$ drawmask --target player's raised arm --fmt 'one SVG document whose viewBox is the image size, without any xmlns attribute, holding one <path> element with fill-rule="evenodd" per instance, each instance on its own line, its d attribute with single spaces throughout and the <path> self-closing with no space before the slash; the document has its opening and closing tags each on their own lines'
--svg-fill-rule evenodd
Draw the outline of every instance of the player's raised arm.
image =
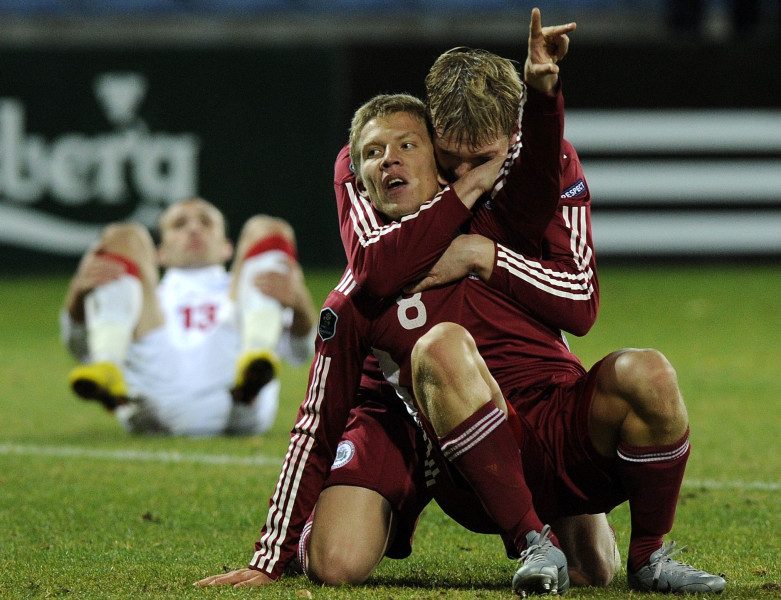
<svg viewBox="0 0 781 600">
<path fill-rule="evenodd" d="M 559 69 L 557 63 L 564 58 L 568 50 L 569 44 L 569 38 L 567 34 L 575 30 L 577 24 L 573 22 L 563 25 L 542 27 L 540 10 L 534 7 L 531 16 L 528 45 L 528 53 L 524 69 L 524 78 L 527 84 L 541 92 L 551 94 L 557 85 Z"/>
</svg>

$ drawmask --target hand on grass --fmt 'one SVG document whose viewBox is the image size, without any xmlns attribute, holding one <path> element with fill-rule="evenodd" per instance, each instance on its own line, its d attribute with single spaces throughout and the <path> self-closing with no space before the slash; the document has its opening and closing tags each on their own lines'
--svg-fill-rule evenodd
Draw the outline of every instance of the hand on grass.
<svg viewBox="0 0 781 600">
<path fill-rule="evenodd" d="M 275 581 L 265 574 L 257 570 L 246 568 L 231 571 L 225 574 L 207 577 L 192 584 L 197 587 L 220 585 L 231 585 L 234 587 L 246 587 L 267 585 Z"/>
</svg>

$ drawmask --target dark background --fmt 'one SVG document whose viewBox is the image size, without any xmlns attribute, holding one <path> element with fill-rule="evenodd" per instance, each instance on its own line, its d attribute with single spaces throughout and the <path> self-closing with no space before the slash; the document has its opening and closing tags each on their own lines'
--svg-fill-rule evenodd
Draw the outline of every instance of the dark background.
<svg viewBox="0 0 781 600">
<path fill-rule="evenodd" d="M 422 97 L 425 72 L 439 53 L 465 41 L 440 35 L 433 41 L 318 43 L 218 43 L 191 45 L 159 43 L 139 49 L 132 45 L 103 47 L 100 43 L 0 48 L 0 98 L 18 98 L 26 107 L 26 133 L 51 139 L 66 132 L 77 131 L 89 135 L 112 131 L 91 89 L 95 76 L 108 71 L 131 71 L 145 74 L 149 87 L 139 113 L 151 130 L 173 133 L 195 132 L 200 138 L 199 193 L 225 210 L 234 238 L 246 217 L 259 211 L 287 218 L 297 230 L 302 263 L 311 267 L 342 267 L 344 258 L 339 239 L 332 187 L 332 161 L 346 137 L 351 111 L 376 93 L 405 91 Z M 601 42 L 593 37 L 580 41 L 575 33 L 569 55 L 561 67 L 567 108 L 640 108 L 649 109 L 690 108 L 781 109 L 781 47 L 776 38 L 695 43 L 679 39 Z M 0 244 L 1 273 L 73 268 L 77 258 L 19 248 Z M 68 208 L 47 197 L 29 208 L 86 222 L 118 221 L 127 216 L 132 204 L 111 208 L 94 203 Z M 525 44 L 494 43 L 489 35 L 469 38 L 470 46 L 479 46 L 518 60 L 521 65 L 526 53 Z M 0 203 L 10 202 L 0 188 Z M 581 155 L 587 175 L 589 157 Z"/>
</svg>

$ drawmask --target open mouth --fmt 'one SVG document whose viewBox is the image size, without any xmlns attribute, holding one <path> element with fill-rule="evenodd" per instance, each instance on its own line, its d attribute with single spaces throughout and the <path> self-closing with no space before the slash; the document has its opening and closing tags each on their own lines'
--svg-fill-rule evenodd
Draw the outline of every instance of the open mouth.
<svg viewBox="0 0 781 600">
<path fill-rule="evenodd" d="M 404 180 L 398 177 L 393 177 L 388 180 L 385 185 L 386 190 L 392 190 L 402 186 L 406 184 Z"/>
</svg>

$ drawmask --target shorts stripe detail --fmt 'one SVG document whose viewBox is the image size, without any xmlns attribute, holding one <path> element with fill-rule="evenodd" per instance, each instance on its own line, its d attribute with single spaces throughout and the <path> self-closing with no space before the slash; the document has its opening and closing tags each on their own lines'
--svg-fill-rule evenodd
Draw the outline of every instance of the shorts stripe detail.
<svg viewBox="0 0 781 600">
<path fill-rule="evenodd" d="M 454 439 L 445 443 L 440 447 L 445 458 L 451 461 L 457 458 L 472 448 L 484 439 L 505 421 L 504 413 L 496 407 L 461 434 Z"/>
</svg>

